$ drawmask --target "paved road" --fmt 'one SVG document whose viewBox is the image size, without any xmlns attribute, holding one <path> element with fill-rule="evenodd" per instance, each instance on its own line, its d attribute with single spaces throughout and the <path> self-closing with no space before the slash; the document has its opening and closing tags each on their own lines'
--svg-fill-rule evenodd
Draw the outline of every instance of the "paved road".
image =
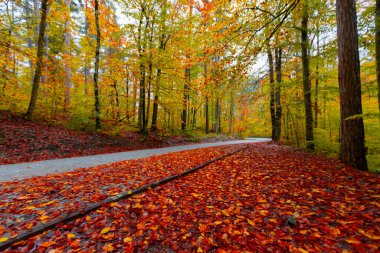
<svg viewBox="0 0 380 253">
<path fill-rule="evenodd" d="M 8 181 L 55 173 L 70 171 L 80 168 L 91 167 L 104 164 L 126 160 L 138 159 L 156 155 L 166 154 L 166 153 L 210 147 L 235 144 L 266 142 L 271 140 L 267 138 L 248 138 L 243 140 L 195 144 L 191 145 L 175 146 L 163 148 L 149 149 L 131 151 L 96 155 L 69 158 L 57 159 L 33 162 L 15 164 L 5 165 L 0 165 L 0 182 L 4 181 Z"/>
</svg>

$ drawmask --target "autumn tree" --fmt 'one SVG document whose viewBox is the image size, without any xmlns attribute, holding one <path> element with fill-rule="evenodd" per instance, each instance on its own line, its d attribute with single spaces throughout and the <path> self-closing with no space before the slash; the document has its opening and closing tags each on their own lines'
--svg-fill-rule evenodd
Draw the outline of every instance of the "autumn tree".
<svg viewBox="0 0 380 253">
<path fill-rule="evenodd" d="M 312 105 L 311 98 L 311 86 L 310 75 L 309 56 L 308 52 L 309 44 L 308 32 L 309 12 L 309 0 L 304 0 L 303 5 L 301 25 L 301 42 L 302 56 L 303 78 L 303 91 L 304 99 L 305 117 L 306 139 L 306 145 L 307 149 L 311 151 L 315 149 L 313 127 Z"/>
<path fill-rule="evenodd" d="M 341 135 L 340 160 L 361 170 L 367 170 L 367 162 L 365 154 L 364 137 L 364 128 L 362 115 L 362 105 L 359 56 L 356 8 L 355 0 L 337 0 L 336 3 L 338 46 L 340 103 Z"/>
<path fill-rule="evenodd" d="M 48 5 L 51 3 L 47 0 L 42 0 L 41 3 L 40 14 L 41 12 L 41 18 L 39 26 L 39 31 L 37 45 L 37 60 L 35 72 L 33 80 L 31 96 L 29 106 L 25 116 L 27 119 L 31 119 L 35 108 L 37 99 L 39 86 L 43 63 L 44 53 L 44 42 L 46 25 L 47 11 Z"/>
<path fill-rule="evenodd" d="M 100 51 L 101 35 L 99 23 L 99 4 L 98 0 L 95 0 L 94 5 L 95 16 L 96 32 L 96 41 L 95 62 L 95 67 L 93 79 L 94 81 L 94 94 L 95 104 L 94 102 L 96 120 L 95 129 L 97 130 L 101 128 L 100 117 L 100 113 L 99 92 L 99 87 L 98 83 L 99 75 L 99 69 Z"/>
</svg>

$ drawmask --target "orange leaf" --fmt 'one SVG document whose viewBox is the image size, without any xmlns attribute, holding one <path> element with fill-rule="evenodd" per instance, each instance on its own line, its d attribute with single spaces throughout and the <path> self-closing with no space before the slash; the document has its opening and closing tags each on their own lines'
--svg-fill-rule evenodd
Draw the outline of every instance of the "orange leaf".
<svg viewBox="0 0 380 253">
<path fill-rule="evenodd" d="M 43 243 L 39 246 L 46 248 L 47 248 L 55 244 L 55 242 L 53 241 L 48 241 Z"/>
<path fill-rule="evenodd" d="M 228 212 L 226 210 L 222 210 L 222 212 L 224 215 L 229 217 L 230 216 Z"/>
<path fill-rule="evenodd" d="M 101 234 L 105 234 L 110 231 L 110 227 L 106 227 L 101 230 Z"/>
</svg>

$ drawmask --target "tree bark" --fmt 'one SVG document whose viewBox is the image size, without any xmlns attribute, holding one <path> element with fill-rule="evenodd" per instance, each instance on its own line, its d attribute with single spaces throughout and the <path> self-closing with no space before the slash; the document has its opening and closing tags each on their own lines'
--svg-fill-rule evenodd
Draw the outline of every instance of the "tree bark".
<svg viewBox="0 0 380 253">
<path fill-rule="evenodd" d="M 376 48 L 376 66 L 377 78 L 378 94 L 378 98 L 379 118 L 380 121 L 380 0 L 376 0 L 376 7 L 375 24 L 376 34 L 375 38 Z"/>
<path fill-rule="evenodd" d="M 69 63 L 70 57 L 70 49 L 69 51 L 70 43 L 70 34 L 69 30 L 70 24 L 70 10 L 71 0 L 65 0 L 65 4 L 68 9 L 68 16 L 65 25 L 64 39 L 65 49 L 65 59 L 64 63 L 65 75 L 65 86 L 64 107 L 65 111 L 69 108 L 70 104 L 70 92 L 71 86 L 70 75 L 71 77 L 70 71 L 70 67 Z"/>
<path fill-rule="evenodd" d="M 358 46 L 357 18 L 356 13 L 356 4 L 354 0 L 336 0 L 338 46 L 338 62 L 340 98 L 340 106 L 341 120 L 340 124 L 341 132 L 340 158 L 343 162 L 360 170 L 367 170 L 367 162 L 365 154 L 364 129 L 363 120 L 361 116 L 362 112 L 361 92 L 360 69 Z M 349 119 L 347 117 L 354 117 Z"/>
<path fill-rule="evenodd" d="M 270 90 L 270 105 L 271 121 L 272 131 L 272 135 L 271 137 L 273 141 L 277 141 L 276 138 L 275 132 L 276 126 L 276 122 L 275 117 L 276 119 L 275 108 L 275 97 L 274 86 L 275 88 L 274 79 L 274 73 L 273 62 L 273 58 L 271 50 L 268 44 L 267 49 L 267 51 L 269 67 Z"/>
<path fill-rule="evenodd" d="M 305 112 L 306 144 L 306 148 L 310 151 L 315 150 L 314 138 L 313 129 L 312 104 L 311 99 L 311 91 L 310 72 L 308 50 L 309 43 L 308 40 L 308 27 L 309 11 L 308 0 L 306 0 L 304 6 L 301 24 L 301 43 L 302 55 L 303 77 L 303 88 L 304 102 Z"/>
<path fill-rule="evenodd" d="M 314 103 L 314 128 L 317 128 L 318 126 L 318 111 L 319 109 L 318 104 L 319 86 L 319 56 L 320 52 L 319 47 L 319 24 L 317 24 L 317 35 L 316 33 L 317 39 L 317 46 L 316 65 L 316 77 L 315 84 Z"/>
<path fill-rule="evenodd" d="M 276 48 L 275 51 L 275 56 L 276 74 L 275 95 L 275 141 L 279 141 L 281 134 L 281 120 L 282 116 L 281 97 L 281 92 L 282 72 L 281 68 L 282 66 L 282 49 L 280 48 Z"/>
<path fill-rule="evenodd" d="M 33 81 L 31 97 L 28 109 L 25 115 L 25 118 L 30 119 L 32 118 L 34 111 L 37 99 L 40 79 L 42 71 L 43 60 L 44 48 L 44 42 L 46 25 L 47 13 L 48 4 L 48 0 L 42 0 L 41 3 L 41 19 L 39 27 L 39 31 L 37 45 L 37 60 L 35 72 Z"/>
<path fill-rule="evenodd" d="M 99 5 L 98 0 L 95 0 L 95 14 L 96 34 L 96 46 L 95 61 L 94 78 L 94 82 L 95 108 L 96 120 L 95 129 L 97 130 L 101 128 L 100 117 L 100 111 L 99 92 L 98 81 L 99 75 L 99 71 L 100 51 L 100 47 L 101 35 L 99 23 Z"/>
<path fill-rule="evenodd" d="M 185 69 L 185 77 L 183 99 L 183 106 L 181 118 L 181 130 L 184 131 L 186 130 L 187 124 L 187 120 L 189 101 L 189 93 L 190 75 L 190 67 L 188 64 L 190 63 L 187 63 L 187 65 Z M 186 55 L 187 60 L 191 59 L 189 55 Z"/>
</svg>

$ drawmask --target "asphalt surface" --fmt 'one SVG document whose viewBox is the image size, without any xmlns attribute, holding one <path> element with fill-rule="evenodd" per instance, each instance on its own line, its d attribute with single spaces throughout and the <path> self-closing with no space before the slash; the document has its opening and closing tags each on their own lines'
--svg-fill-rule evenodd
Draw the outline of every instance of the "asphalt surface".
<svg viewBox="0 0 380 253">
<path fill-rule="evenodd" d="M 54 173 L 58 173 L 70 171 L 80 168 L 94 167 L 95 166 L 126 160 L 130 160 L 165 154 L 173 152 L 203 148 L 237 144 L 265 142 L 272 140 L 267 138 L 248 138 L 244 140 L 203 143 L 188 145 L 167 147 L 165 148 L 147 149 L 123 152 L 87 156 L 68 158 L 48 160 L 24 163 L 4 165 L 0 165 L 0 182 L 29 178 L 35 176 L 40 176 Z"/>
</svg>

